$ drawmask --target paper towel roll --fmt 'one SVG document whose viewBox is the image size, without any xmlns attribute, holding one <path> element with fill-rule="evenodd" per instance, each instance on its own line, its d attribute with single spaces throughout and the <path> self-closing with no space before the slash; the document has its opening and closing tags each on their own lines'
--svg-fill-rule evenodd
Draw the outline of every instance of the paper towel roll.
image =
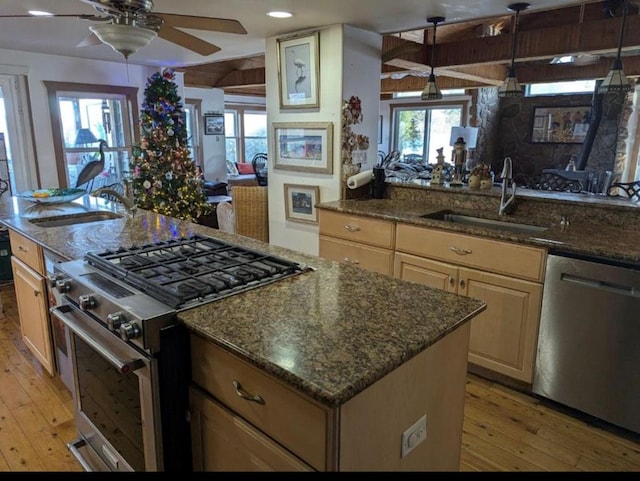
<svg viewBox="0 0 640 481">
<path fill-rule="evenodd" d="M 347 179 L 347 186 L 351 189 L 355 189 L 364 185 L 368 184 L 372 180 L 373 174 L 372 170 L 367 170 L 352 176 Z"/>
</svg>

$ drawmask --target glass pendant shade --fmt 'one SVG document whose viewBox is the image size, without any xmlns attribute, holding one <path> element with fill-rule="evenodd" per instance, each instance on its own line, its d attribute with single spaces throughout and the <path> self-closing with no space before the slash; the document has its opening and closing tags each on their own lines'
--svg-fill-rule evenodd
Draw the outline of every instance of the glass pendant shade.
<svg viewBox="0 0 640 481">
<path fill-rule="evenodd" d="M 519 22 L 519 15 L 520 11 L 525 10 L 531 5 L 527 3 L 516 3 L 508 5 L 508 9 L 515 12 L 514 31 L 512 46 L 512 52 L 511 63 L 505 80 L 502 86 L 498 90 L 498 97 L 502 98 L 507 97 L 520 97 L 524 95 L 523 90 L 518 81 L 515 70 L 515 56 L 517 44 Z"/>
<path fill-rule="evenodd" d="M 624 72 L 621 59 L 616 59 L 607 75 L 601 84 L 598 90 L 599 94 L 613 93 L 611 92 L 620 93 L 626 93 L 632 88 L 630 83 Z"/>
<path fill-rule="evenodd" d="M 435 76 L 432 72 L 429 77 L 428 81 L 421 95 L 421 100 L 435 100 L 442 99 L 443 95 L 436 82 Z"/>
<path fill-rule="evenodd" d="M 632 87 L 623 70 L 623 66 L 621 58 L 621 53 L 625 27 L 626 19 L 628 11 L 628 1 L 624 0 L 624 6 L 623 15 L 618 45 L 617 56 L 609 72 L 601 84 L 598 90 L 598 94 L 617 93 L 627 93 Z"/>
<path fill-rule="evenodd" d="M 108 45 L 127 58 L 141 48 L 146 46 L 157 36 L 156 32 L 147 28 L 141 28 L 134 25 L 114 24 L 102 24 L 88 27 L 96 35 L 101 42 Z"/>
<path fill-rule="evenodd" d="M 510 67 L 506 78 L 503 84 L 499 87 L 498 92 L 498 96 L 502 98 L 507 97 L 518 97 L 523 96 L 523 91 L 522 87 L 518 81 L 516 75 L 514 67 Z"/>
<path fill-rule="evenodd" d="M 444 17 L 437 16 L 433 17 L 428 17 L 427 21 L 434 24 L 433 33 L 433 39 L 431 51 L 431 72 L 429 76 L 428 81 L 421 95 L 421 100 L 438 100 L 443 98 L 442 92 L 437 85 L 434 70 L 436 42 L 436 34 L 437 24 L 445 20 Z"/>
</svg>

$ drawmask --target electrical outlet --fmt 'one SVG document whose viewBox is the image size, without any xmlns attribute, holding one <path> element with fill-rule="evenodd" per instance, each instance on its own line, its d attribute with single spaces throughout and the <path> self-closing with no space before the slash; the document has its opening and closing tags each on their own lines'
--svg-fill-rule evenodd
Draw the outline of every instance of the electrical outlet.
<svg viewBox="0 0 640 481">
<path fill-rule="evenodd" d="M 409 454 L 412 450 L 426 439 L 426 414 L 422 416 L 422 417 L 406 430 L 402 433 L 401 448 L 401 457 L 403 458 Z"/>
</svg>

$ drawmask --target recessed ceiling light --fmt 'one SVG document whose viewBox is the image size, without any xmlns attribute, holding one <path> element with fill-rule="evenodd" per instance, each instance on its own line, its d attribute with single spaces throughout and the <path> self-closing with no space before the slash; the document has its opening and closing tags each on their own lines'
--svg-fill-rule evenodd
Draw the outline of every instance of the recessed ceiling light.
<svg viewBox="0 0 640 481">
<path fill-rule="evenodd" d="M 271 11 L 267 13 L 268 16 L 276 18 L 290 18 L 292 15 L 292 13 L 285 11 Z"/>
<path fill-rule="evenodd" d="M 27 12 L 30 13 L 28 14 L 35 16 L 53 16 L 53 13 L 45 11 L 31 10 Z"/>
</svg>

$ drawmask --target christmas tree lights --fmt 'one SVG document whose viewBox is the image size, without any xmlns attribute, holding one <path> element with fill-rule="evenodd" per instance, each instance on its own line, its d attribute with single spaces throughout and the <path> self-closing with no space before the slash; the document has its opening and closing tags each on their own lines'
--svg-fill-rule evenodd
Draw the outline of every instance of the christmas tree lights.
<svg viewBox="0 0 640 481">
<path fill-rule="evenodd" d="M 135 199 L 138 207 L 175 218 L 192 221 L 211 212 L 211 208 L 203 191 L 203 180 L 200 173 L 192 159 L 187 143 L 186 118 L 174 78 L 174 70 L 167 69 L 162 72 L 155 73 L 147 80 L 140 118 L 140 144 L 134 147 L 132 160 L 130 164 L 131 176 Z"/>
</svg>

